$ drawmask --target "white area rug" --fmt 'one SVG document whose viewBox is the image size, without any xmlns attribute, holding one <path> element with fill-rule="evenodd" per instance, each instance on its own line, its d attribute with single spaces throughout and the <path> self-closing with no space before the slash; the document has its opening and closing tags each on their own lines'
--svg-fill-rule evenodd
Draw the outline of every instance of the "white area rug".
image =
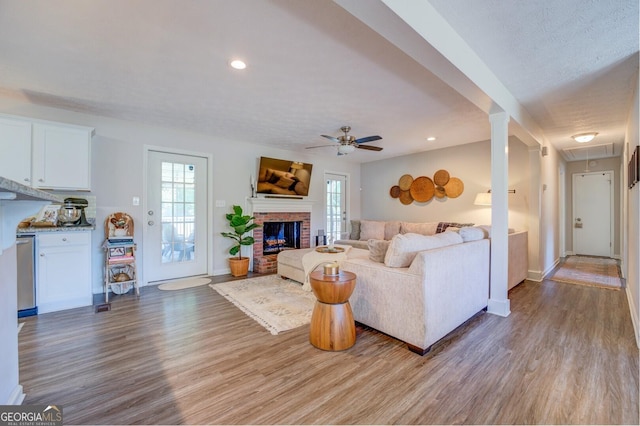
<svg viewBox="0 0 640 426">
<path fill-rule="evenodd" d="M 184 279 L 161 284 L 157 287 L 161 290 L 178 290 L 200 286 L 208 284 L 212 281 L 208 278 L 191 278 L 189 279 Z"/>
<path fill-rule="evenodd" d="M 568 283 L 618 290 L 621 288 L 621 283 L 616 259 L 573 255 L 567 258 L 566 260 L 551 278 L 551 280 Z"/>
<path fill-rule="evenodd" d="M 274 335 L 284 331 L 299 327 L 310 323 L 312 310 L 316 300 L 314 294 L 303 290 L 301 284 L 291 280 L 281 278 L 277 275 L 270 275 L 260 277 L 215 284 L 209 286 L 230 301 L 245 313 L 267 329 Z"/>
</svg>

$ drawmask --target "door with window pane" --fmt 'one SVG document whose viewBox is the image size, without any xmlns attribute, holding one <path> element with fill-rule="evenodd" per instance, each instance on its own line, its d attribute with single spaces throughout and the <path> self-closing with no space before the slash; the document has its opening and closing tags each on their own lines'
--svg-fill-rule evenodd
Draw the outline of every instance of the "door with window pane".
<svg viewBox="0 0 640 426">
<path fill-rule="evenodd" d="M 326 186 L 326 224 L 328 243 L 333 237 L 333 240 L 341 239 L 347 231 L 346 222 L 346 207 L 347 177 L 345 175 L 329 174 L 325 174 Z"/>
<path fill-rule="evenodd" d="M 201 157 L 155 151 L 148 151 L 147 208 L 147 218 L 144 251 L 144 263 L 145 281 L 150 282 L 206 274 L 208 254 L 207 249 L 207 158 Z"/>
</svg>

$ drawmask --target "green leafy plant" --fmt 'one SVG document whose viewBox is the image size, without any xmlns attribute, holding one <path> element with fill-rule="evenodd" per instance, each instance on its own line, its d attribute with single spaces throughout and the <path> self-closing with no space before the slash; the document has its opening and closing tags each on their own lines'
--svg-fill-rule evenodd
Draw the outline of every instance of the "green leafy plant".
<svg viewBox="0 0 640 426">
<path fill-rule="evenodd" d="M 226 214 L 226 218 L 229 222 L 230 227 L 233 228 L 233 232 L 222 232 L 221 234 L 226 237 L 233 239 L 236 243 L 234 246 L 229 249 L 229 254 L 234 255 L 238 254 L 238 259 L 242 259 L 241 252 L 241 245 L 249 246 L 254 244 L 254 238 L 251 236 L 245 236 L 245 234 L 258 227 L 261 226 L 252 222 L 255 218 L 248 215 L 244 215 L 241 206 L 235 205 L 233 207 L 233 213 Z"/>
</svg>

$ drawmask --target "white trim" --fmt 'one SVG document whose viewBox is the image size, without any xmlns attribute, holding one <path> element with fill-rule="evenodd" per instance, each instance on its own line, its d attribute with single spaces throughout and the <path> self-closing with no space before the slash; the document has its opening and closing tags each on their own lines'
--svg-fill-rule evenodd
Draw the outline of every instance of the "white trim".
<svg viewBox="0 0 640 426">
<path fill-rule="evenodd" d="M 628 286 L 626 286 L 626 294 L 628 302 L 631 315 L 632 323 L 636 340 L 636 344 L 640 349 L 640 326 L 637 321 L 638 317 L 638 313 L 637 308 L 634 304 L 633 296 Z"/>
<path fill-rule="evenodd" d="M 18 384 L 13 390 L 10 395 L 8 401 L 3 405 L 21 405 L 24 400 L 26 395 L 23 391 L 23 386 Z"/>
<path fill-rule="evenodd" d="M 287 198 L 288 197 L 282 198 L 252 198 L 248 197 L 247 200 L 248 204 L 251 205 L 251 213 L 287 212 L 307 212 L 311 214 L 314 201 L 310 200 L 302 200 Z"/>
<path fill-rule="evenodd" d="M 341 172 L 337 172 L 326 170 L 325 169 L 323 177 L 323 189 L 324 187 L 323 195 L 324 205 L 323 212 L 323 227 L 327 222 L 327 194 L 326 185 L 327 175 L 341 176 L 344 177 L 346 185 L 345 186 L 345 192 L 344 196 L 345 202 L 345 232 L 350 232 L 349 228 L 350 220 L 350 210 L 351 178 L 349 173 Z M 328 234 L 328 230 L 325 230 L 325 235 Z"/>
<path fill-rule="evenodd" d="M 148 161 L 149 152 L 151 151 L 205 158 L 207 161 L 207 189 L 206 193 L 207 225 L 206 238 L 208 255 L 207 270 L 207 275 L 213 275 L 214 259 L 214 242 L 213 231 L 214 227 L 213 186 L 213 154 L 209 153 L 159 146 L 145 144 L 143 147 L 143 196 L 143 207 L 142 216 L 146 218 L 146 212 L 148 212 L 148 201 L 147 197 L 148 193 L 147 181 Z M 141 277 L 141 286 L 145 286 L 149 284 L 145 277 L 144 270 L 144 256 L 140 256 L 139 263 L 138 273 Z M 143 244 L 148 238 L 148 231 L 143 221 L 142 232 Z"/>
<path fill-rule="evenodd" d="M 505 317 L 509 316 L 511 312 L 510 309 L 510 300 L 508 299 L 501 300 L 493 299 L 488 300 L 487 312 L 493 314 Z"/>
</svg>

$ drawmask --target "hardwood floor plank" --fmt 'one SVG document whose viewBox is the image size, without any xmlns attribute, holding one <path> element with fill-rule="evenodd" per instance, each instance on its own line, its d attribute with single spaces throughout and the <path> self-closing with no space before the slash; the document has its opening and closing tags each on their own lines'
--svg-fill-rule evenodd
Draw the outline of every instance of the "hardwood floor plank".
<svg viewBox="0 0 640 426">
<path fill-rule="evenodd" d="M 512 314 L 505 318 L 481 312 L 441 341 L 423 358 L 410 352 L 403 343 L 367 327 L 358 328 L 356 346 L 341 352 L 324 352 L 310 345 L 307 326 L 273 336 L 207 285 L 178 291 L 161 291 L 154 287 L 143 287 L 140 299 L 126 295 L 113 297 L 111 311 L 96 313 L 89 307 L 27 318 L 19 336 L 20 379 L 27 395 L 25 404 L 62 404 L 67 424 L 638 424 L 638 357 L 625 292 L 544 281 L 540 284 L 526 281 L 510 292 Z"/>
</svg>

